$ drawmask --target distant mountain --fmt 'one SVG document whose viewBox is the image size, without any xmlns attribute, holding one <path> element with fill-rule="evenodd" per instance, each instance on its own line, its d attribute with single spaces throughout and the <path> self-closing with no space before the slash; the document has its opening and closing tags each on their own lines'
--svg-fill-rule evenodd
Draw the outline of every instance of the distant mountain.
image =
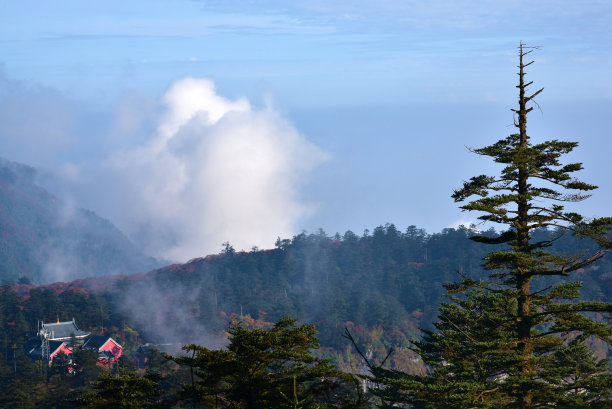
<svg viewBox="0 0 612 409">
<path fill-rule="evenodd" d="M 36 183 L 37 173 L 36 169 L 0 158 L 0 280 L 5 282 L 28 281 L 39 283 L 73 280 L 78 278 L 120 273 L 130 273 L 149 270 L 159 266 L 161 262 L 147 256 L 111 223 L 91 211 L 72 207 Z"/>
</svg>

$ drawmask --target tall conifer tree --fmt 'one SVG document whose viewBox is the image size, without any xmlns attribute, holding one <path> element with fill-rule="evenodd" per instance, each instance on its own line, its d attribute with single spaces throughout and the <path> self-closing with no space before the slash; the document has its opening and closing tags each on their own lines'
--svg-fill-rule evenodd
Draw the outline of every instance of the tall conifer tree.
<svg viewBox="0 0 612 409">
<path fill-rule="evenodd" d="M 364 408 L 365 401 L 353 391 L 353 378 L 337 370 L 328 360 L 315 357 L 311 352 L 319 347 L 315 326 L 311 324 L 296 325 L 296 319 L 286 318 L 281 319 L 270 329 L 247 328 L 241 321 L 233 322 L 228 331 L 230 341 L 225 350 L 213 350 L 197 345 L 188 345 L 183 348 L 190 356 L 172 358 L 175 362 L 190 368 L 191 382 L 183 386 L 182 396 L 185 402 L 205 408 L 241 408 L 248 409 L 271 408 Z"/>
<path fill-rule="evenodd" d="M 533 63 L 524 60 L 536 47 L 528 47 L 521 43 L 519 47 L 519 96 L 514 125 L 519 131 L 489 146 L 472 150 L 476 154 L 489 157 L 504 167 L 498 176 L 481 175 L 473 177 L 451 195 L 456 202 L 466 202 L 460 209 L 480 212 L 479 220 L 506 225 L 506 230 L 496 237 L 477 235 L 471 238 L 480 243 L 504 245 L 505 249 L 490 252 L 485 258 L 484 267 L 491 272 L 488 282 L 476 282 L 468 278 L 446 289 L 459 294 L 441 307 L 437 331 L 425 333 L 424 339 L 414 348 L 433 369 L 430 377 L 411 376 L 379 368 L 372 368 L 375 378 L 387 386 L 377 392 L 388 403 L 402 402 L 417 408 L 542 408 L 547 407 L 582 408 L 612 407 L 612 381 L 607 360 L 598 361 L 583 342 L 589 337 L 597 337 L 611 345 L 612 330 L 609 324 L 612 303 L 578 301 L 581 283 L 566 280 L 574 272 L 599 260 L 611 246 L 609 230 L 612 225 L 612 218 L 587 219 L 578 213 L 564 209 L 564 203 L 582 201 L 597 187 L 572 177 L 573 173 L 582 169 L 582 163 L 562 164 L 561 159 L 579 144 L 554 140 L 534 144 L 527 132 L 527 114 L 533 110 L 534 99 L 543 89 L 538 90 L 529 95 L 525 68 Z M 593 239 L 600 249 L 590 254 L 566 255 L 553 253 L 550 246 L 564 233 Z M 535 229 L 551 229 L 549 238 L 541 242 L 534 239 Z"/>
</svg>

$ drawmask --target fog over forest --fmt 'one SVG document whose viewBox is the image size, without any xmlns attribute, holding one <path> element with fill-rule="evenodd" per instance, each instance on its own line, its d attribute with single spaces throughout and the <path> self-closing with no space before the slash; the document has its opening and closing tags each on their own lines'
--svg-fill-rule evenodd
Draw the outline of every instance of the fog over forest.
<svg viewBox="0 0 612 409">
<path fill-rule="evenodd" d="M 457 409 L 609 408 L 612 403 L 612 275 L 609 159 L 612 123 L 612 2 L 555 0 L 494 2 L 490 0 L 384 1 L 175 0 L 42 3 L 25 0 L 2 3 L 0 46 L 0 330 L 0 408 L 246 408 L 361 409 L 386 408 Z"/>
</svg>

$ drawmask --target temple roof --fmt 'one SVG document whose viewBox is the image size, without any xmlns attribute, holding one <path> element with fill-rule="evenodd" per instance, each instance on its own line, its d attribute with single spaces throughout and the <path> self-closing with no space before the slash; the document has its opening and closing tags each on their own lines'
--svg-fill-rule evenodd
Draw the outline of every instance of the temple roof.
<svg viewBox="0 0 612 409">
<path fill-rule="evenodd" d="M 104 345 L 109 338 L 108 336 L 102 336 L 94 335 L 86 341 L 83 346 L 85 348 L 94 349 L 98 349 Z"/>
<path fill-rule="evenodd" d="M 28 351 L 28 353 L 32 358 L 41 359 L 42 357 L 42 345 L 39 341 L 39 344 L 35 345 L 33 348 Z M 49 344 L 49 353 L 52 355 L 57 349 L 61 347 L 62 344 L 64 344 L 64 341 L 50 341 Z"/>
<path fill-rule="evenodd" d="M 53 323 L 42 323 L 41 329 L 40 331 L 46 330 L 49 334 L 49 340 L 67 340 L 71 339 L 73 335 L 77 338 L 83 338 L 89 335 L 91 333 L 80 330 L 73 319 L 72 321 L 61 322 Z"/>
</svg>

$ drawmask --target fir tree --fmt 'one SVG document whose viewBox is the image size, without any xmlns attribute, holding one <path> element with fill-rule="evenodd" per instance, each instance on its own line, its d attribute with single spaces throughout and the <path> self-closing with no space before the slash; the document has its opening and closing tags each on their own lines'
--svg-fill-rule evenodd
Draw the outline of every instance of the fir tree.
<svg viewBox="0 0 612 409">
<path fill-rule="evenodd" d="M 99 379 L 92 384 L 92 390 L 84 393 L 78 397 L 75 401 L 79 407 L 91 409 L 154 409 L 170 407 L 161 400 L 161 392 L 159 388 L 159 380 L 157 376 L 140 376 L 135 372 L 125 371 L 121 371 L 117 374 L 111 373 L 102 374 Z"/>
<path fill-rule="evenodd" d="M 610 407 L 612 403 L 612 387 L 607 361 L 598 361 L 583 342 L 589 337 L 598 337 L 610 345 L 612 338 L 612 329 L 606 322 L 612 309 L 612 303 L 579 301 L 580 282 L 566 281 L 572 272 L 586 267 L 603 257 L 611 245 L 609 231 L 612 218 L 587 219 L 575 212 L 565 210 L 564 204 L 583 201 L 596 187 L 572 177 L 573 173 L 582 169 L 581 163 L 562 164 L 561 157 L 571 152 L 579 144 L 554 140 L 534 144 L 527 132 L 527 114 L 533 110 L 534 99 L 543 89 L 528 95 L 525 68 L 534 62 L 523 61 L 536 48 L 519 45 L 519 107 L 512 110 L 518 116 L 514 124 L 519 131 L 489 146 L 472 150 L 476 154 L 489 157 L 504 167 L 498 176 L 481 175 L 473 177 L 451 195 L 458 202 L 468 201 L 460 207 L 466 211 L 480 212 L 479 220 L 505 225 L 507 229 L 499 235 L 477 235 L 471 238 L 476 242 L 506 246 L 485 256 L 484 267 L 491 272 L 487 282 L 477 282 L 468 278 L 446 288 L 459 295 L 442 306 L 436 332 L 426 332 L 423 341 L 414 348 L 432 368 L 431 376 L 423 378 L 373 367 L 374 378 L 386 385 L 377 392 L 387 402 L 403 402 L 415 408 L 529 408 L 560 407 L 573 408 Z M 551 253 L 550 246 L 565 233 L 593 239 L 600 246 L 594 253 L 571 255 Z M 548 228 L 554 231 L 546 240 L 534 240 L 534 231 Z"/>
<path fill-rule="evenodd" d="M 173 358 L 177 363 L 192 368 L 191 382 L 184 385 L 182 396 L 184 401 L 190 403 L 195 407 L 212 408 L 244 408 L 248 409 L 269 408 L 294 408 L 297 404 L 301 408 L 311 408 L 360 407 L 358 402 L 347 402 L 345 394 L 349 393 L 346 381 L 347 376 L 338 371 L 328 360 L 318 358 L 312 355 L 312 350 L 319 347 L 315 326 L 310 324 L 297 325 L 294 319 L 282 318 L 270 329 L 247 328 L 242 322 L 234 322 L 228 330 L 229 336 L 229 343 L 225 350 L 213 350 L 197 345 L 190 345 L 182 348 L 188 352 L 186 357 Z"/>
<path fill-rule="evenodd" d="M 505 294 L 490 293 L 481 289 L 476 289 L 467 292 L 464 297 L 449 296 L 449 302 L 442 303 L 434 331 L 424 330 L 423 340 L 415 343 L 414 349 L 429 367 L 430 376 L 412 375 L 374 365 L 361 354 L 368 364 L 371 371 L 370 381 L 378 386 L 373 391 L 382 401 L 382 408 L 392 408 L 402 404 L 416 408 L 446 408 L 450 409 L 503 407 L 502 403 L 509 400 L 504 390 L 497 383 L 507 376 L 507 368 L 515 363 L 514 355 L 509 347 L 513 343 L 513 338 L 509 323 L 505 316 L 506 312 L 512 308 L 512 300 Z M 354 338 L 348 332 L 344 335 L 356 345 Z"/>
</svg>

